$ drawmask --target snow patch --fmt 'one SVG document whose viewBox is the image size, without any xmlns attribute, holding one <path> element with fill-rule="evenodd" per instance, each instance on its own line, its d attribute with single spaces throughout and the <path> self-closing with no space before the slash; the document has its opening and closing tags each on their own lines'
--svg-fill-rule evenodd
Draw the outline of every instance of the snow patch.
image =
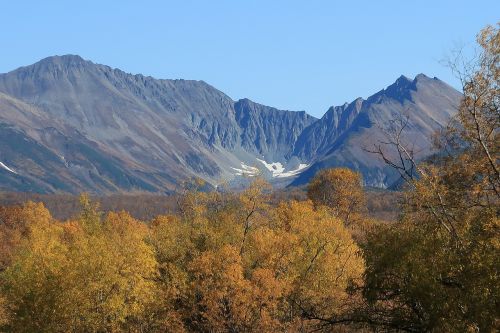
<svg viewBox="0 0 500 333">
<path fill-rule="evenodd" d="M 4 163 L 0 162 L 0 167 L 1 167 L 12 173 L 17 174 L 17 172 L 16 172 L 5 165 Z"/>
<path fill-rule="evenodd" d="M 241 176 L 243 175 L 253 177 L 253 176 L 257 176 L 260 172 L 260 170 L 258 168 L 250 166 L 247 165 L 242 162 L 241 163 L 241 168 L 236 168 L 232 167 L 233 170 L 236 171 L 235 175 Z"/>
<path fill-rule="evenodd" d="M 286 171 L 285 168 L 281 162 L 274 162 L 268 163 L 264 160 L 260 159 L 256 159 L 269 171 L 270 171 L 273 178 L 284 178 L 296 176 L 310 165 L 302 163 L 295 169 Z M 241 161 L 241 168 L 230 167 L 235 171 L 235 176 L 244 176 L 253 177 L 258 175 L 262 172 L 259 168 L 247 165 Z"/>
<path fill-rule="evenodd" d="M 297 175 L 303 171 L 301 170 L 303 170 L 309 166 L 308 164 L 299 164 L 298 168 L 294 170 L 289 170 L 291 171 L 284 172 L 276 176 L 276 177 L 281 178 L 291 177 Z"/>
<path fill-rule="evenodd" d="M 271 172 L 273 177 L 276 177 L 284 172 L 285 168 L 283 166 L 280 162 L 267 163 L 266 161 L 260 159 L 256 159 L 260 162 Z"/>
<path fill-rule="evenodd" d="M 272 173 L 272 177 L 281 178 L 291 177 L 297 175 L 310 165 L 306 164 L 299 164 L 299 165 L 296 169 L 288 171 L 285 171 L 285 169 L 282 164 L 283 163 L 277 162 L 267 163 L 265 160 L 257 159 L 260 162 Z"/>
</svg>

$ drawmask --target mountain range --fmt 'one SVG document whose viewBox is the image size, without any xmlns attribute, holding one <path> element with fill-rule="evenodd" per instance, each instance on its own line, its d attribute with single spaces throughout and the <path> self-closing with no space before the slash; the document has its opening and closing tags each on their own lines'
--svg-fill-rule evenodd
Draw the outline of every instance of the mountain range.
<svg viewBox="0 0 500 333">
<path fill-rule="evenodd" d="M 432 154 L 431 137 L 434 132 L 445 125 L 454 114 L 462 95 L 443 81 L 420 74 L 413 79 L 402 76 L 389 86 L 366 99 L 359 98 L 350 103 L 330 107 L 320 120 L 302 111 L 284 111 L 244 99 L 236 101 L 203 81 L 156 79 L 148 76 L 134 75 L 103 65 L 95 64 L 75 55 L 47 57 L 34 64 L 0 75 L 0 189 L 49 193 L 60 192 L 77 193 L 83 191 L 99 194 L 142 191 L 167 193 L 175 190 L 182 181 L 194 176 L 202 178 L 215 187 L 224 183 L 235 186 L 257 175 L 265 177 L 278 186 L 305 184 L 319 170 L 326 167 L 347 166 L 362 173 L 366 185 L 387 188 L 398 180 L 397 174 L 364 148 L 384 138 L 380 127 L 404 113 L 409 118 L 405 138 L 417 148 L 419 160 Z"/>
</svg>

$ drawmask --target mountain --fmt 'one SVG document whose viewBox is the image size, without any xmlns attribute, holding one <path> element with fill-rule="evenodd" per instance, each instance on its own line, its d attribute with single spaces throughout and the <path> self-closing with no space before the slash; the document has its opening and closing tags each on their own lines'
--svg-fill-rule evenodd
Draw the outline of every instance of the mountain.
<svg viewBox="0 0 500 333">
<path fill-rule="evenodd" d="M 323 140 L 317 149 L 320 153 L 310 168 L 293 181 L 294 185 L 305 184 L 319 169 L 342 166 L 346 166 L 362 173 L 366 185 L 385 188 L 390 186 L 399 179 L 399 175 L 374 154 L 366 151 L 374 149 L 374 145 L 381 141 L 388 141 L 383 130 L 394 120 L 399 118 L 407 119 L 408 123 L 403 133 L 404 143 L 412 147 L 415 152 L 415 159 L 421 160 L 433 153 L 432 148 L 432 137 L 435 131 L 447 125 L 450 119 L 456 112 L 462 95 L 452 87 L 437 78 L 431 78 L 419 73 L 413 80 L 402 76 L 393 84 L 365 100 L 358 99 L 345 107 L 345 111 L 341 111 L 341 121 L 332 122 L 332 118 L 336 120 L 336 109 L 332 108 L 316 123 L 310 126 L 320 128 L 333 128 L 330 134 L 322 137 L 327 139 L 334 136 L 333 140 Z M 341 124 L 342 131 L 337 130 L 337 124 Z M 314 136 L 306 133 L 307 128 L 304 134 L 308 136 Z"/>
<path fill-rule="evenodd" d="M 296 136 L 287 134 L 289 130 L 298 134 L 316 118 L 304 114 L 267 108 L 246 100 L 235 102 L 226 95 L 202 81 L 176 80 L 158 80 L 140 75 L 133 75 L 85 60 L 78 56 L 69 55 L 46 58 L 35 64 L 0 75 L 0 90 L 4 99 L 0 120 L 1 124 L 23 141 L 32 143 L 29 148 L 16 149 L 16 141 L 4 142 L 5 148 L 0 151 L 0 161 L 18 173 L 13 173 L 3 168 L 4 187 L 10 188 L 13 182 L 21 182 L 30 188 L 50 192 L 72 190 L 76 192 L 86 190 L 98 193 L 139 190 L 152 191 L 173 190 L 178 182 L 192 176 L 202 177 L 214 185 L 225 180 L 229 181 L 238 173 L 257 173 L 252 165 L 257 164 L 267 173 L 265 166 L 256 160 L 256 156 L 265 161 L 265 154 L 283 160 L 288 145 L 293 145 Z M 29 150 L 45 151 L 39 158 L 32 158 Z M 251 139 L 250 135 L 257 135 L 258 139 Z"/>
<path fill-rule="evenodd" d="M 214 186 L 223 183 L 234 185 L 248 177 L 260 174 L 280 185 L 305 183 L 320 168 L 339 165 L 348 165 L 362 172 L 368 185 L 389 186 L 393 178 L 391 172 L 360 148 L 364 140 L 380 137 L 375 122 L 386 122 L 401 111 L 411 112 L 411 137 L 428 151 L 430 133 L 446 123 L 460 99 L 460 94 L 442 81 L 419 75 L 413 80 L 402 77 L 386 89 L 365 100 L 359 99 L 339 107 L 331 107 L 320 120 L 304 112 L 286 111 L 255 103 L 247 99 L 236 101 L 203 81 L 183 80 L 161 80 L 141 75 L 133 75 L 107 66 L 96 64 L 74 55 L 47 57 L 34 64 L 0 75 L 0 189 L 43 192 L 78 192 L 107 193 L 125 191 L 169 192 L 175 190 L 181 181 L 194 176 L 202 178 Z"/>
</svg>

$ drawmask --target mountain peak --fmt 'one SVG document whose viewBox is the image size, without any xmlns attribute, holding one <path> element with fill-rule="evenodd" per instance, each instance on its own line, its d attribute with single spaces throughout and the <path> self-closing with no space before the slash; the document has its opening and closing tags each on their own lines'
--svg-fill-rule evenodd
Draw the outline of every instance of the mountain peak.
<svg viewBox="0 0 500 333">
<path fill-rule="evenodd" d="M 75 69 L 80 69 L 88 67 L 91 65 L 95 65 L 90 61 L 86 60 L 81 57 L 77 55 L 68 54 L 66 55 L 57 55 L 44 58 L 33 64 L 28 66 L 20 67 L 12 72 L 37 73 L 60 71 L 65 71 Z"/>
<path fill-rule="evenodd" d="M 419 82 L 423 82 L 431 80 L 440 80 L 436 77 L 432 78 L 422 73 L 419 73 L 412 79 L 404 75 L 402 75 L 392 84 L 394 85 L 402 87 L 406 87 L 414 85 Z"/>
<path fill-rule="evenodd" d="M 403 100 L 411 98 L 410 95 L 410 91 L 416 89 L 416 81 L 409 78 L 403 75 L 401 75 L 396 81 L 385 89 L 374 95 L 368 99 L 373 99 L 374 97 L 378 99 L 379 97 L 384 96 L 398 100 L 402 102 Z"/>
<path fill-rule="evenodd" d="M 79 64 L 90 63 L 89 61 L 85 60 L 81 57 L 79 55 L 67 54 L 65 55 L 60 55 L 62 56 L 57 55 L 48 57 L 41 60 L 37 63 L 44 64 L 65 65 L 70 65 Z"/>
<path fill-rule="evenodd" d="M 410 83 L 412 83 L 413 80 L 412 80 L 406 76 L 405 75 L 401 75 L 395 82 L 395 84 L 400 85 L 406 85 Z"/>
<path fill-rule="evenodd" d="M 428 79 L 430 78 L 426 75 L 422 73 L 420 73 L 415 76 L 415 80 L 424 79 Z"/>
</svg>

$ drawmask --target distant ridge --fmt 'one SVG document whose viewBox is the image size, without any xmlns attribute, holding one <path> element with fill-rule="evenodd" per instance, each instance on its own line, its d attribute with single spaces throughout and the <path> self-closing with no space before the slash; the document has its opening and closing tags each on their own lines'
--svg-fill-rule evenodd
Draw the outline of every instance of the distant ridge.
<svg viewBox="0 0 500 333">
<path fill-rule="evenodd" d="M 422 146 L 422 157 L 429 153 L 431 132 L 444 125 L 455 111 L 461 97 L 460 93 L 442 81 L 421 74 L 412 79 L 402 76 L 392 85 L 366 99 L 359 98 L 348 104 L 330 108 L 320 120 L 304 112 L 286 111 L 259 104 L 246 99 L 236 101 L 203 81 L 183 80 L 160 80 L 138 74 L 134 75 L 86 60 L 76 55 L 46 57 L 39 62 L 0 75 L 0 162 L 8 168 L 0 167 L 0 189 L 42 192 L 82 192 L 103 193 L 144 191 L 165 193 L 175 190 L 180 182 L 190 177 L 201 177 L 214 186 L 225 182 L 234 187 L 259 173 L 278 186 L 305 183 L 318 170 L 324 167 L 346 165 L 362 172 L 367 185 L 387 187 L 396 179 L 394 174 L 360 148 L 364 141 L 372 141 L 380 136 L 374 123 L 387 121 L 399 112 L 408 111 L 411 115 L 411 139 Z"/>
</svg>

